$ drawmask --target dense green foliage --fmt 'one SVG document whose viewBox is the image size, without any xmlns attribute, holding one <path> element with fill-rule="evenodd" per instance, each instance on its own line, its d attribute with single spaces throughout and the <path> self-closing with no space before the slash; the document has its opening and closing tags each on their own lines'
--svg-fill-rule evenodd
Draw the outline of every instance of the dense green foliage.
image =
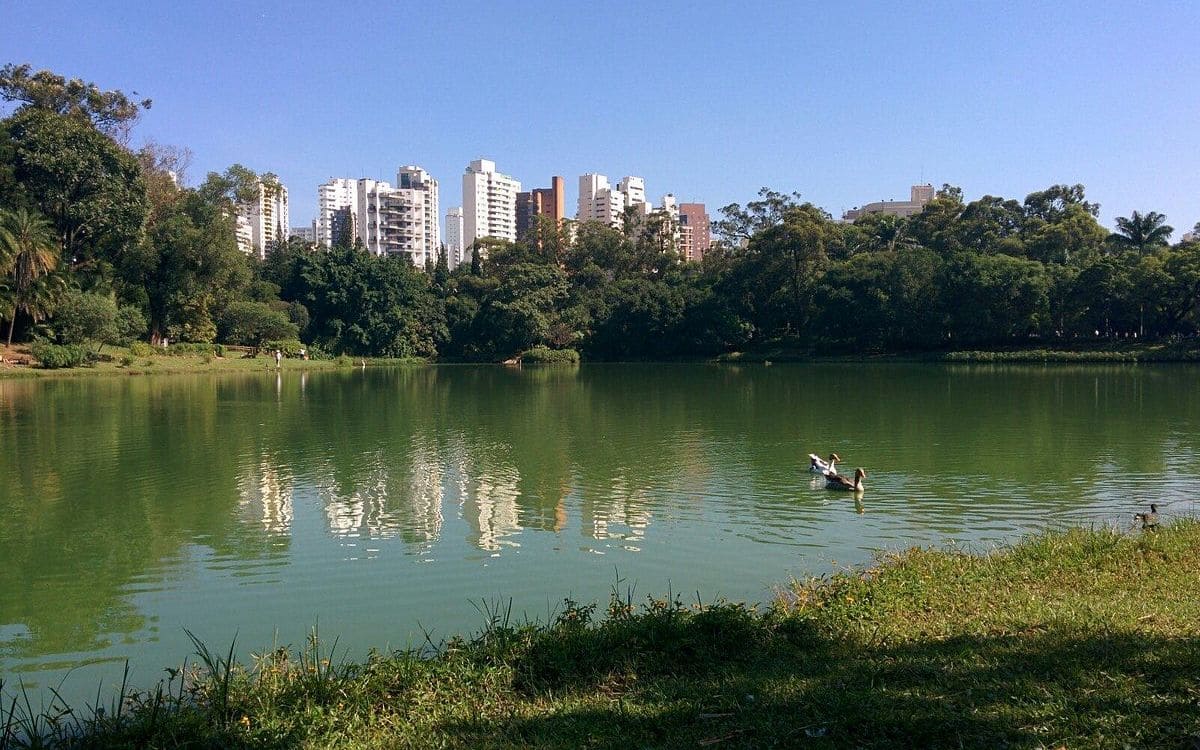
<svg viewBox="0 0 1200 750">
<path fill-rule="evenodd" d="M 885 557 L 870 570 L 841 572 L 820 580 L 792 582 L 765 611 L 734 603 L 652 597 L 639 607 L 630 591 L 615 590 L 605 612 L 568 599 L 548 623 L 517 623 L 504 605 L 486 605 L 484 628 L 470 639 L 456 637 L 429 650 L 376 653 L 363 663 L 346 663 L 314 630 L 306 646 L 263 650 L 249 666 L 195 640 L 194 669 L 168 669 L 168 679 L 153 691 L 123 695 L 106 711 L 70 710 L 57 703 L 41 714 L 17 700 L 0 703 L 0 747 L 215 747 L 230 748 L 563 747 L 786 747 L 861 748 L 922 747 L 1191 747 L 1200 730 L 1194 702 L 1200 661 L 1200 523 L 1185 519 L 1156 531 L 1130 535 L 1103 529 L 1048 532 L 989 554 L 914 549 Z"/>
<path fill-rule="evenodd" d="M 32 344 L 31 351 L 43 368 L 50 369 L 58 369 L 82 366 L 94 361 L 94 355 L 86 346 L 77 344 L 57 344 L 44 340 L 39 339 Z"/>
<path fill-rule="evenodd" d="M 1100 226 L 1081 185 L 1056 185 L 1017 200 L 988 195 L 967 204 L 959 189 L 946 185 L 921 213 L 905 219 L 873 213 L 846 224 L 792 195 L 763 190 L 755 200 L 722 208 L 716 242 L 699 263 L 680 263 L 672 221 L 662 213 L 628 217 L 620 229 L 589 223 L 563 227 L 544 220 L 516 244 L 485 238 L 470 249 L 471 260 L 450 272 L 443 259 L 431 269 L 415 269 L 403 258 L 374 257 L 351 245 L 320 252 L 296 238 L 267 248 L 263 262 L 238 250 L 234 232 L 237 210 L 277 178 L 235 165 L 192 188 L 178 187 L 187 153 L 150 144 L 134 154 L 116 140 L 148 105 L 80 81 L 10 65 L 0 70 L 0 95 L 20 107 L 0 124 L 0 207 L 7 207 L 6 227 L 24 215 L 25 237 L 0 233 L 0 317 L 29 338 L 44 320 L 62 341 L 80 339 L 80 300 L 113 299 L 126 324 L 119 337 L 89 333 L 88 340 L 221 341 L 258 347 L 268 340 L 298 340 L 334 355 L 505 361 L 532 350 L 574 350 L 591 360 L 686 358 L 784 346 L 808 354 L 1028 347 L 1062 349 L 1078 343 L 1191 338 L 1200 330 L 1200 242 L 1168 244 L 1172 230 L 1160 213 L 1134 211 L 1110 233 Z"/>
<path fill-rule="evenodd" d="M 537 346 L 524 352 L 521 358 L 522 363 L 529 364 L 577 364 L 581 361 L 579 353 L 572 349 L 553 349 L 543 346 Z"/>
</svg>

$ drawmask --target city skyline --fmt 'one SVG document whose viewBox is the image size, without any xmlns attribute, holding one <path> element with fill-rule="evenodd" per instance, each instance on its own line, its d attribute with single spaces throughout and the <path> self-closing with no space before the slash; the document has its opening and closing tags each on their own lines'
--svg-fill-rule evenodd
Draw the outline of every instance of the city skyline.
<svg viewBox="0 0 1200 750">
<path fill-rule="evenodd" d="M 556 14 L 523 13 L 513 4 L 474 4 L 406 9 L 373 8 L 371 24 L 329 25 L 327 14 L 272 2 L 252 9 L 233 4 L 144 9 L 67 2 L 53 7 L 23 3 L 10 8 L 0 38 L 9 59 L 149 97 L 156 103 L 133 132 L 132 146 L 148 139 L 192 149 L 191 185 L 235 162 L 276 174 L 291 191 L 291 212 L 297 225 L 317 216 L 315 186 L 342 175 L 390 181 L 399 165 L 419 164 L 449 187 L 471 159 L 495 159 L 512 177 L 534 186 L 550 175 L 641 174 L 652 197 L 672 191 L 681 202 L 704 202 L 715 219 L 721 205 L 751 201 L 760 187 L 797 192 L 833 215 L 878 200 L 903 199 L 908 186 L 927 182 L 960 185 L 969 200 L 987 194 L 1018 198 L 1057 183 L 1084 183 L 1106 226 L 1136 210 L 1166 213 L 1177 241 L 1200 217 L 1200 179 L 1192 132 L 1200 117 L 1200 63 L 1190 31 L 1200 26 L 1200 8 L 1165 4 L 1113 9 L 1078 3 L 961 8 L 953 5 L 862 9 L 765 7 L 756 12 L 665 3 L 632 18 L 585 6 Z M 370 66 L 356 56 L 307 56 L 297 50 L 318 40 L 321 47 L 403 52 L 408 72 L 384 97 Z M 637 61 L 627 75 L 611 70 L 612 86 L 580 87 L 574 81 L 584 69 L 622 60 Z M 245 66 L 246 49 L 255 49 L 268 64 Z M 568 178 L 565 205 L 576 205 L 576 185 Z M 520 61 L 529 49 L 540 62 L 528 70 Z"/>
</svg>

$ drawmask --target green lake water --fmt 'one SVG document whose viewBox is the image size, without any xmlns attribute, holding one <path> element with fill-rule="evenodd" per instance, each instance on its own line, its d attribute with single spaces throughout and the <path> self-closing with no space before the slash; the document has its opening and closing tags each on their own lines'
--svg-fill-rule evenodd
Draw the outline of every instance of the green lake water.
<svg viewBox="0 0 1200 750">
<path fill-rule="evenodd" d="M 244 655 L 278 643 L 300 645 L 314 623 L 351 658 L 377 648 L 415 646 L 479 627 L 482 603 L 511 602 L 514 615 L 545 619 L 563 597 L 604 602 L 612 585 L 646 594 L 766 601 L 784 580 L 870 560 L 876 549 L 947 543 L 983 548 L 1040 528 L 1070 524 L 1130 524 L 1131 514 L 1157 499 L 1167 516 L 1194 512 L 1200 489 L 1200 368 L 1192 366 L 971 366 L 847 365 L 589 365 L 577 368 L 439 367 L 227 375 L 0 380 L 0 680 L 92 699 L 99 681 L 112 686 L 129 660 L 135 685 L 149 686 L 192 651 L 183 628 L 225 649 L 235 636 Z M 827 490 L 807 473 L 809 451 L 841 453 L 844 471 L 862 466 L 868 473 L 863 501 Z"/>
</svg>

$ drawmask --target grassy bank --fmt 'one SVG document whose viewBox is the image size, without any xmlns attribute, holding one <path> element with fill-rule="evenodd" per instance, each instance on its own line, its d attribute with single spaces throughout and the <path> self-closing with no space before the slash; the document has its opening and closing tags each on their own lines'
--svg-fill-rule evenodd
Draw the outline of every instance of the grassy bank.
<svg viewBox="0 0 1200 750">
<path fill-rule="evenodd" d="M 1179 343 L 1142 344 L 1125 342 L 1091 342 L 1054 348 L 1038 347 L 1018 347 L 996 350 L 968 350 L 913 352 L 856 352 L 832 353 L 828 351 L 786 346 L 767 346 L 744 352 L 734 352 L 718 356 L 716 361 L 729 363 L 794 362 L 938 362 L 963 363 L 1113 363 L 1200 362 L 1200 341 Z"/>
<path fill-rule="evenodd" d="M 37 365 L 27 347 L 0 348 L 0 355 L 6 362 L 0 365 L 0 378 L 27 378 L 114 375 L 178 374 L 216 372 L 258 372 L 275 370 L 274 358 L 264 353 L 256 357 L 246 357 L 239 353 L 231 352 L 222 357 L 209 354 L 178 354 L 156 353 L 148 355 L 133 356 L 123 347 L 104 347 L 104 360 L 86 366 L 45 369 Z M 282 370 L 329 370 L 362 367 L 424 364 L 424 360 L 419 359 L 338 357 L 333 359 L 317 359 L 285 358 L 280 365 Z"/>
<path fill-rule="evenodd" d="M 479 635 L 442 644 L 434 653 L 385 653 L 360 664 L 342 663 L 315 641 L 299 652 L 266 651 L 250 665 L 229 667 L 227 654 L 204 654 L 199 672 L 188 667 L 159 692 L 133 697 L 99 717 L 65 714 L 39 730 L 68 747 L 423 747 L 1046 747 L 1194 747 L 1200 728 L 1200 523 L 1191 520 L 1132 536 L 1099 529 L 1045 533 L 1002 551 L 974 555 L 953 551 L 912 550 L 884 557 L 872 568 L 782 586 L 777 604 L 761 611 L 736 604 L 651 600 L 642 605 L 625 592 L 614 595 L 605 612 L 568 602 L 552 623 L 512 625 L 503 611 L 494 611 Z M 20 710 L 14 723 L 30 724 Z"/>
</svg>

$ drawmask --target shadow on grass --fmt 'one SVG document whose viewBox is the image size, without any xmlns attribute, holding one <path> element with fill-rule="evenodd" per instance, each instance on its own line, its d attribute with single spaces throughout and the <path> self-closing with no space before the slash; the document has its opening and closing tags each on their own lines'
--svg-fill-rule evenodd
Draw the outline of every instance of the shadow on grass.
<svg viewBox="0 0 1200 750">
<path fill-rule="evenodd" d="M 962 637 L 897 645 L 859 645 L 821 638 L 803 625 L 783 619 L 766 628 L 731 608 L 689 617 L 643 616 L 587 628 L 554 628 L 511 657 L 516 686 L 529 709 L 507 718 L 484 717 L 447 721 L 439 727 L 449 745 L 469 747 L 810 747 L 1110 747 L 1200 748 L 1200 640 L 1172 639 L 1131 632 L 1090 632 L 1051 628 L 1015 635 Z"/>
</svg>

